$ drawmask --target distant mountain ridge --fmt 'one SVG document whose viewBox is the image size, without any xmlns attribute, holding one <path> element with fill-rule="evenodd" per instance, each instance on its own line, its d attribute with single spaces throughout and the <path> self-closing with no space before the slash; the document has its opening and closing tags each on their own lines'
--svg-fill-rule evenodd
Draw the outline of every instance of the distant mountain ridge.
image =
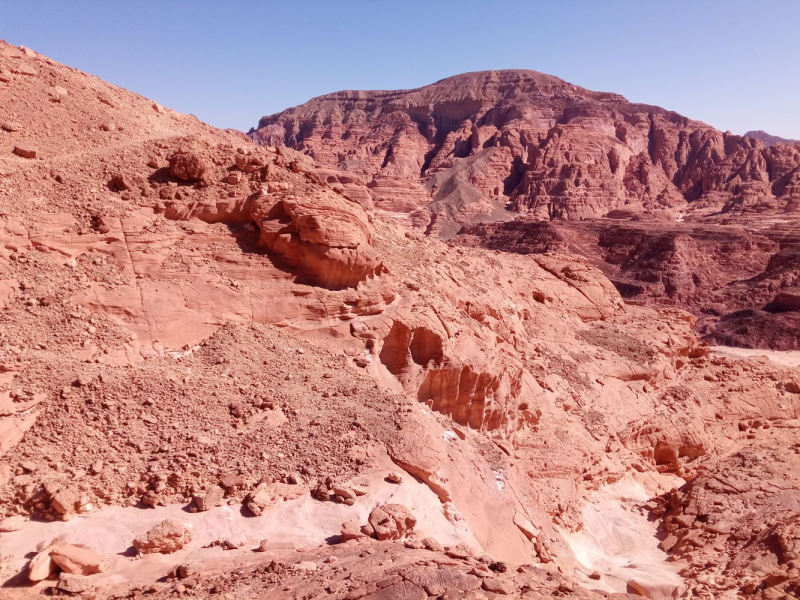
<svg viewBox="0 0 800 600">
<path fill-rule="evenodd" d="M 747 137 L 757 139 L 763 142 L 768 147 L 772 146 L 779 143 L 783 143 L 800 144 L 800 140 L 788 139 L 773 135 L 761 130 L 753 130 L 745 133 L 743 137 Z"/>
<path fill-rule="evenodd" d="M 516 212 L 540 220 L 571 220 L 601 217 L 621 208 L 673 218 L 694 206 L 716 211 L 782 210 L 800 199 L 800 152 L 790 146 L 766 143 L 759 138 L 733 135 L 659 107 L 633 103 L 618 94 L 590 91 L 549 75 L 527 70 L 501 70 L 460 74 L 414 90 L 337 92 L 315 98 L 304 104 L 261 119 L 249 137 L 264 145 L 285 145 L 312 156 L 319 165 L 347 171 L 366 180 L 378 208 L 408 214 L 414 223 L 441 237 L 453 237 L 463 224 L 508 219 Z"/>
</svg>

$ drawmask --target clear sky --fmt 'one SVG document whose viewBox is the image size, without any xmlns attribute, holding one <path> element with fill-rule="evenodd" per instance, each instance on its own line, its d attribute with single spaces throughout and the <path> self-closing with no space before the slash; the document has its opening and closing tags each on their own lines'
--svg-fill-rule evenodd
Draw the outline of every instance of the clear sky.
<svg viewBox="0 0 800 600">
<path fill-rule="evenodd" d="M 778 136 L 800 138 L 800 0 L 667 0 L 451 1 L 351 0 L 258 2 L 185 0 L 0 0 L 0 38 L 25 46 L 218 126 L 248 130 L 260 117 L 306 101 L 313 96 L 342 89 L 389 89 L 417 87 L 460 72 L 521 67 L 546 72 L 590 89 L 617 92 L 634 101 L 656 104 L 737 134 L 760 128 Z"/>
</svg>

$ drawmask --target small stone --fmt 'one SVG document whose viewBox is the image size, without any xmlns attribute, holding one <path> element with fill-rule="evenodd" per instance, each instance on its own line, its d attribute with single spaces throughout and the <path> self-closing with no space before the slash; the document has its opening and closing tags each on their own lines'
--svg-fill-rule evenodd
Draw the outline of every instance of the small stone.
<svg viewBox="0 0 800 600">
<path fill-rule="evenodd" d="M 262 539 L 257 549 L 258 552 L 267 552 L 268 550 L 268 545 L 269 543 L 267 539 Z"/>
<path fill-rule="evenodd" d="M 19 131 L 23 128 L 19 123 L 12 121 L 6 121 L 1 123 L 0 124 L 0 129 L 9 132 L 15 132 Z"/>
<path fill-rule="evenodd" d="M 16 145 L 13 150 L 14 154 L 24 158 L 33 159 L 37 158 L 37 151 L 34 147 L 27 145 Z"/>
<path fill-rule="evenodd" d="M 220 476 L 219 481 L 220 485 L 224 488 L 229 491 L 234 491 L 239 488 L 243 487 L 244 483 L 243 477 L 234 473 L 227 473 Z"/>
<path fill-rule="evenodd" d="M 11 69 L 12 72 L 17 74 L 29 76 L 35 76 L 39 73 L 29 64 L 25 62 L 21 62 L 17 64 L 12 64 Z"/>
<path fill-rule="evenodd" d="M 197 569 L 190 564 L 180 564 L 175 570 L 175 575 L 180 579 L 185 579 L 197 573 Z"/>
<path fill-rule="evenodd" d="M 63 516 L 69 515 L 77 511 L 80 505 L 80 493 L 75 488 L 69 487 L 65 487 L 57 490 L 50 498 L 52 508 L 58 513 Z"/>
<path fill-rule="evenodd" d="M 450 547 L 445 549 L 445 553 L 448 557 L 464 560 L 469 559 L 471 556 L 469 549 L 464 546 L 460 544 L 455 547 Z"/>
<path fill-rule="evenodd" d="M 114 103 L 112 99 L 108 94 L 102 93 L 98 95 L 98 100 L 102 103 L 113 108 L 114 107 Z"/>
<path fill-rule="evenodd" d="M 388 476 L 386 478 L 387 481 L 391 483 L 398 484 L 402 483 L 403 479 L 401 475 L 399 473 L 395 472 L 390 472 Z"/>
<path fill-rule="evenodd" d="M 111 184 L 119 191 L 125 191 L 131 189 L 131 183 L 128 178 L 123 174 L 118 174 L 111 180 Z"/>
<path fill-rule="evenodd" d="M 156 493 L 151 490 L 142 495 L 140 499 L 143 505 L 151 507 L 155 507 L 158 503 L 158 497 Z"/>
<path fill-rule="evenodd" d="M 342 541 L 347 541 L 355 539 L 365 538 L 366 536 L 360 529 L 359 525 L 354 522 L 346 522 L 342 524 L 341 531 L 341 537 Z"/>
<path fill-rule="evenodd" d="M 478 577 L 485 578 L 490 578 L 495 576 L 493 572 L 485 565 L 481 564 L 477 564 L 468 574 L 474 575 Z"/>
<path fill-rule="evenodd" d="M 286 481 L 288 484 L 301 485 L 304 483 L 304 479 L 300 474 L 296 472 L 291 472 L 286 477 Z"/>
</svg>

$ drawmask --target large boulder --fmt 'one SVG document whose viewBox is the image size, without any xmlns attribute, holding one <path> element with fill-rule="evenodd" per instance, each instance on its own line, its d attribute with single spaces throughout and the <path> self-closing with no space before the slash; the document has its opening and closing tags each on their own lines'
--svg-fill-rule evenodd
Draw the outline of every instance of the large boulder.
<svg viewBox="0 0 800 600">
<path fill-rule="evenodd" d="M 99 573 L 102 569 L 102 557 L 90 549 L 80 546 L 68 544 L 55 547 L 49 552 L 52 559 L 64 572 L 75 575 L 88 575 Z"/>
<path fill-rule="evenodd" d="M 137 537 L 133 541 L 133 545 L 140 554 L 157 553 L 167 554 L 178 551 L 191 541 L 192 537 L 190 530 L 182 524 L 173 520 L 164 520 L 159 524 L 148 531 L 148 532 Z"/>
<path fill-rule="evenodd" d="M 201 179 L 206 171 L 206 167 L 205 163 L 201 157 L 195 153 L 183 148 L 169 157 L 169 172 L 174 177 L 186 181 L 196 181 Z"/>
<path fill-rule="evenodd" d="M 405 534 L 413 529 L 417 521 L 408 508 L 399 504 L 385 504 L 374 509 L 370 514 L 368 520 L 369 524 L 373 529 L 378 540 L 393 540 L 402 538 Z"/>
</svg>

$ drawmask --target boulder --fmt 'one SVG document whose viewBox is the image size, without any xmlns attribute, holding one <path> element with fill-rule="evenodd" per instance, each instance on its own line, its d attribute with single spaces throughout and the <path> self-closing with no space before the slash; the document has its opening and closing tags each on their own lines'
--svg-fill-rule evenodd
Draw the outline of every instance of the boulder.
<svg viewBox="0 0 800 600">
<path fill-rule="evenodd" d="M 81 505 L 81 499 L 80 492 L 75 488 L 69 486 L 58 489 L 52 494 L 50 499 L 53 510 L 63 516 L 68 516 L 78 511 Z"/>
<path fill-rule="evenodd" d="M 346 522 L 342 524 L 341 531 L 341 537 L 342 541 L 348 541 L 354 539 L 365 538 L 366 536 L 361 530 L 358 524 L 354 522 Z"/>
<path fill-rule="evenodd" d="M 102 569 L 102 557 L 90 549 L 75 545 L 68 544 L 55 547 L 50 551 L 50 555 L 53 561 L 66 573 L 78 575 L 90 575 L 95 573 L 99 573 Z"/>
<path fill-rule="evenodd" d="M 374 509 L 370 514 L 368 520 L 370 526 L 374 529 L 377 540 L 389 540 L 400 539 L 416 525 L 417 520 L 405 506 L 398 504 L 385 504 Z"/>
<path fill-rule="evenodd" d="M 202 179 L 206 170 L 206 166 L 202 158 L 196 154 L 187 150 L 182 150 L 172 154 L 169 158 L 169 172 L 174 177 L 186 181 L 196 181 Z"/>
<path fill-rule="evenodd" d="M 213 484 L 203 495 L 197 495 L 193 498 L 198 511 L 206 511 L 222 504 L 225 494 L 225 490 L 221 487 Z"/>
<path fill-rule="evenodd" d="M 140 554 L 157 553 L 167 554 L 178 551 L 191 541 L 192 535 L 189 529 L 179 522 L 172 520 L 164 520 L 159 524 L 148 531 L 148 532 L 137 537 L 133 541 L 133 545 Z"/>
<path fill-rule="evenodd" d="M 34 556 L 30 561 L 28 567 L 28 579 L 33 582 L 45 580 L 55 573 L 58 569 L 57 565 L 50 556 L 50 547 Z"/>
<path fill-rule="evenodd" d="M 59 590 L 73 594 L 80 594 L 84 592 L 88 589 L 87 581 L 85 577 L 80 575 L 75 575 L 67 573 L 61 573 L 57 587 Z"/>
</svg>

